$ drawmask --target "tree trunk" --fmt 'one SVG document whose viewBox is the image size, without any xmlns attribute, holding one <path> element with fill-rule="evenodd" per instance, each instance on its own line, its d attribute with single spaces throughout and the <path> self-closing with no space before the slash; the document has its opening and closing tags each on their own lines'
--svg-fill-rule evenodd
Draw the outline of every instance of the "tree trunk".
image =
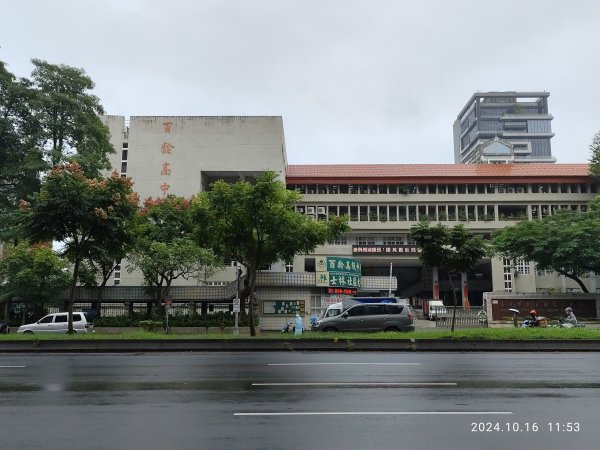
<svg viewBox="0 0 600 450">
<path fill-rule="evenodd" d="M 77 249 L 76 249 L 75 253 L 73 273 L 73 278 L 69 297 L 68 314 L 68 329 L 67 334 L 74 334 L 73 323 L 73 308 L 74 304 L 75 294 L 79 272 L 79 263 L 80 265 L 79 257 Z"/>
<path fill-rule="evenodd" d="M 453 284 L 452 277 L 450 272 L 448 272 L 450 286 L 452 290 L 453 298 L 453 311 L 451 323 L 451 332 L 454 332 L 455 326 L 455 320 L 457 304 L 457 300 L 456 291 Z"/>
<path fill-rule="evenodd" d="M 558 272 L 565 276 L 566 277 L 571 279 L 575 281 L 580 287 L 584 293 L 589 293 L 588 289 L 580 278 L 574 275 L 559 270 Z"/>
<path fill-rule="evenodd" d="M 8 298 L 4 303 L 4 321 L 8 323 L 10 320 L 10 301 Z"/>
<path fill-rule="evenodd" d="M 249 300 L 250 298 L 249 307 L 249 316 L 250 336 L 256 336 L 256 331 L 254 323 L 254 303 L 255 299 L 254 298 L 256 278 L 256 268 L 251 266 L 249 274 L 249 285 L 250 291 Z"/>
<path fill-rule="evenodd" d="M 96 312 L 97 310 L 96 316 L 97 318 L 101 318 L 101 308 L 103 297 L 103 292 L 105 287 L 108 280 L 106 278 L 100 286 L 99 286 L 96 305 Z"/>
</svg>

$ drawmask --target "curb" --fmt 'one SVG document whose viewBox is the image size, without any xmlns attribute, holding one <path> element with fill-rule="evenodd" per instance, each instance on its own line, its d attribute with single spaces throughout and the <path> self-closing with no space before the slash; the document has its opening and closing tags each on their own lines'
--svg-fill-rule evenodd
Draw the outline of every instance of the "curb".
<svg viewBox="0 0 600 450">
<path fill-rule="evenodd" d="M 492 341 L 474 340 L 462 341 L 439 339 L 408 340 L 322 339 L 263 339 L 259 340 L 242 338 L 222 340 L 218 339 L 136 340 L 123 340 L 119 339 L 98 341 L 72 340 L 50 340 L 0 341 L 0 353 L 50 353 L 54 352 L 79 353 L 156 352 L 191 352 L 236 351 L 244 352 L 261 351 L 358 351 L 439 352 L 600 352 L 600 340 L 498 340 Z"/>
</svg>

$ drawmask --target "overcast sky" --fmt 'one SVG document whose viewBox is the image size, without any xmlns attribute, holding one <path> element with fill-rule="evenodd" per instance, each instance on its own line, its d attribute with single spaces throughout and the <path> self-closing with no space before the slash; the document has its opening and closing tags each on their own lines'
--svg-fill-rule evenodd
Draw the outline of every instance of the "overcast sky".
<svg viewBox="0 0 600 450">
<path fill-rule="evenodd" d="M 0 58 L 16 76 L 30 76 L 32 57 L 83 68 L 96 83 L 95 91 L 109 115 L 282 115 L 290 164 L 345 163 L 453 163 L 453 122 L 474 91 L 503 90 L 550 91 L 549 108 L 553 118 L 552 152 L 559 162 L 587 162 L 590 156 L 589 145 L 594 134 L 600 130 L 600 1 L 503 0 L 334 1 L 326 0 L 104 0 L 100 1 L 72 0 L 0 0 Z"/>
</svg>

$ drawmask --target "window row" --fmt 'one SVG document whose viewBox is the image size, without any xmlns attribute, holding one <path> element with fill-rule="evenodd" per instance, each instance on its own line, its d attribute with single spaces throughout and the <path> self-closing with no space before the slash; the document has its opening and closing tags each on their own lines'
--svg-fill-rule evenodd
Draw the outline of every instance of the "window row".
<svg viewBox="0 0 600 450">
<path fill-rule="evenodd" d="M 351 184 L 347 185 L 329 184 L 301 185 L 291 184 L 286 187 L 291 190 L 296 190 L 302 194 L 423 194 L 504 194 L 539 193 L 596 193 L 600 191 L 598 184 L 576 183 L 565 184 L 551 183 L 543 184 Z"/>
<path fill-rule="evenodd" d="M 417 245 L 415 240 L 411 236 L 410 234 L 400 234 L 396 235 L 367 235 L 351 236 L 343 235 L 334 240 L 329 241 L 329 245 L 410 245 Z"/>
<path fill-rule="evenodd" d="M 515 221 L 529 219 L 539 219 L 554 214 L 561 209 L 583 212 L 587 211 L 587 205 L 583 204 L 557 205 L 538 204 L 534 205 L 508 205 L 504 204 L 496 205 L 459 205 L 432 204 L 428 205 L 336 205 L 316 206 L 296 205 L 295 210 L 301 213 L 322 220 L 338 216 L 348 216 L 350 221 L 368 222 L 411 221 L 429 220 L 436 221 Z"/>
</svg>

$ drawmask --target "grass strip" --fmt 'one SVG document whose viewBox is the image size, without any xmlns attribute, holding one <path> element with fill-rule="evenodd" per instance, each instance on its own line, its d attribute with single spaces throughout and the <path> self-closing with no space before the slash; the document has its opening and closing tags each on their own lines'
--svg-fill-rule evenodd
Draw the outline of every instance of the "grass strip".
<svg viewBox="0 0 600 450">
<path fill-rule="evenodd" d="M 11 340 L 115 340 L 138 340 L 161 339 L 166 340 L 189 339 L 244 339 L 267 340 L 314 339 L 342 339 L 346 340 L 359 339 L 375 340 L 388 339 L 396 339 L 401 340 L 416 339 L 487 340 L 512 340 L 529 339 L 533 340 L 562 339 L 566 340 L 575 339 L 600 339 L 600 328 L 581 328 L 573 329 L 551 328 L 528 329 L 502 328 L 479 328 L 475 329 L 459 329 L 453 332 L 445 329 L 435 329 L 419 330 L 407 333 L 391 333 L 387 332 L 373 333 L 354 333 L 350 332 L 328 333 L 307 331 L 297 337 L 293 333 L 263 332 L 254 338 L 247 335 L 236 335 L 230 332 L 186 334 L 166 334 L 162 332 L 153 332 L 141 331 L 117 333 L 94 333 L 70 335 L 54 334 L 19 335 L 15 334 L 0 335 L 0 340 L 6 341 Z"/>
</svg>

